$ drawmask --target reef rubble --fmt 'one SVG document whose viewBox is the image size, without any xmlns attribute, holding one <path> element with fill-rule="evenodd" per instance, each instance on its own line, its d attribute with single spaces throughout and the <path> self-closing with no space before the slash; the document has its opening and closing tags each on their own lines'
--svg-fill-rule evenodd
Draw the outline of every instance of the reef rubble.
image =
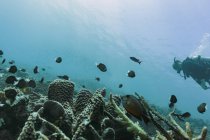
<svg viewBox="0 0 210 140">
<path fill-rule="evenodd" d="M 148 103 L 142 96 L 136 94 L 138 100 L 146 111 L 150 119 L 150 125 L 143 125 L 142 122 L 136 121 L 126 114 L 125 110 L 121 105 L 121 101 L 120 97 L 111 93 L 108 99 L 102 96 L 105 92 L 104 89 L 100 89 L 93 92 L 87 89 L 82 89 L 75 93 L 75 85 L 72 81 L 57 79 L 49 83 L 47 93 L 41 95 L 38 90 L 27 90 L 27 92 L 11 87 L 6 87 L 4 90 L 0 91 L 0 139 L 5 140 L 85 140 L 204 140 L 209 139 L 206 126 L 203 126 L 199 133 L 193 131 L 189 122 L 185 122 L 185 128 L 172 116 L 173 110 L 167 115 L 162 114 Z"/>
</svg>

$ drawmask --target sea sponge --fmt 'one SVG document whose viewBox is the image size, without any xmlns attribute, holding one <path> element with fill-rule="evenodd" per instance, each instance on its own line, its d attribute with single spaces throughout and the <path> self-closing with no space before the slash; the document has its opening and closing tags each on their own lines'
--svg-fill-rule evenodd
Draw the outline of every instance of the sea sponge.
<svg viewBox="0 0 210 140">
<path fill-rule="evenodd" d="M 74 108 L 75 116 L 76 116 L 82 112 L 88 103 L 90 99 L 92 96 L 91 92 L 90 91 L 86 89 L 81 89 L 83 90 L 80 90 L 78 94 L 77 93 L 77 97 L 76 100 L 74 104 Z"/>
<path fill-rule="evenodd" d="M 72 81 L 60 79 L 57 79 L 50 83 L 50 84 L 48 88 L 48 99 L 50 100 L 54 100 L 60 102 L 61 104 L 65 102 L 69 102 L 72 106 L 73 104 L 73 95 L 74 87 L 74 83 L 70 82 Z"/>
</svg>

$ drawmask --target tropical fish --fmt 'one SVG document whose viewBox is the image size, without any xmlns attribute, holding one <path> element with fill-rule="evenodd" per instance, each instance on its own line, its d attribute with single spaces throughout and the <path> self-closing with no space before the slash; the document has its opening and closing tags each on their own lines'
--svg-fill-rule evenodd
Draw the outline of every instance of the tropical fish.
<svg viewBox="0 0 210 140">
<path fill-rule="evenodd" d="M 200 113 L 204 113 L 207 109 L 207 104 L 205 103 L 201 103 L 197 108 L 198 112 Z"/>
<path fill-rule="evenodd" d="M 10 66 L 10 68 L 8 70 L 8 72 L 12 73 L 16 73 L 17 71 L 17 67 L 14 65 Z"/>
<path fill-rule="evenodd" d="M 15 85 L 16 87 L 21 88 L 26 88 L 27 87 L 27 83 L 25 79 L 20 79 Z"/>
<path fill-rule="evenodd" d="M 4 54 L 2 50 L 0 50 L 0 56 L 2 56 Z"/>
<path fill-rule="evenodd" d="M 15 62 L 16 61 L 13 60 L 9 61 L 9 64 L 14 64 Z"/>
<path fill-rule="evenodd" d="M 7 84 L 13 84 L 17 81 L 18 81 L 16 77 L 12 75 L 13 76 L 8 76 L 5 81 Z"/>
<path fill-rule="evenodd" d="M 27 84 L 28 87 L 35 88 L 36 86 L 36 82 L 33 80 L 29 80 Z"/>
<path fill-rule="evenodd" d="M 38 72 L 38 66 L 34 66 L 36 67 L 33 69 L 34 74 L 37 74 Z"/>
<path fill-rule="evenodd" d="M 96 77 L 95 79 L 96 81 L 100 81 L 100 77 Z"/>
<path fill-rule="evenodd" d="M 55 60 L 56 63 L 61 63 L 62 62 L 62 58 L 61 57 L 57 57 Z"/>
<path fill-rule="evenodd" d="M 22 72 L 26 72 L 26 69 L 23 68 L 19 70 Z"/>
<path fill-rule="evenodd" d="M 42 83 L 44 82 L 44 78 L 43 76 L 39 82 Z"/>
<path fill-rule="evenodd" d="M 189 112 L 186 112 L 182 114 L 178 114 L 174 112 L 173 114 L 172 112 L 172 115 L 177 117 L 179 120 L 184 121 L 183 119 L 189 118 L 191 115 Z"/>
<path fill-rule="evenodd" d="M 2 60 L 2 64 L 4 64 L 6 60 L 5 58 Z"/>
<path fill-rule="evenodd" d="M 174 107 L 175 103 L 177 103 L 177 99 L 175 95 L 171 95 L 170 100 L 169 107 L 172 108 Z"/>
<path fill-rule="evenodd" d="M 69 76 L 65 75 L 61 75 L 63 76 L 56 76 L 61 79 L 69 80 Z"/>
<path fill-rule="evenodd" d="M 107 70 L 107 68 L 105 64 L 101 63 L 100 63 L 98 64 L 97 65 L 98 69 L 103 72 L 106 72 Z"/>
<path fill-rule="evenodd" d="M 140 64 L 141 64 L 142 61 L 141 61 L 135 57 L 130 57 L 131 60 Z"/>
<path fill-rule="evenodd" d="M 129 114 L 130 114 L 136 118 L 140 120 L 144 119 L 142 120 L 147 124 L 150 120 L 148 114 L 141 103 L 138 100 L 135 96 L 131 95 L 124 95 L 126 96 L 121 96 L 123 106 Z"/>
<path fill-rule="evenodd" d="M 123 86 L 123 84 L 119 84 L 119 86 L 117 87 L 122 88 Z"/>
<path fill-rule="evenodd" d="M 127 76 L 131 78 L 134 78 L 136 76 L 134 71 L 133 70 L 129 70 L 131 71 L 128 71 Z"/>
</svg>

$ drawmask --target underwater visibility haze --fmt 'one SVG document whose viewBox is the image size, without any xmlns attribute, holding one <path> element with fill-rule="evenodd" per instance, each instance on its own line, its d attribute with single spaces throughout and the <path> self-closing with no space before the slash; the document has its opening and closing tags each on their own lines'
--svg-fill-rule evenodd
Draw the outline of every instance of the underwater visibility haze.
<svg viewBox="0 0 210 140">
<path fill-rule="evenodd" d="M 145 0 L 134 0 L 132 1 L 124 0 L 32 0 L 0 0 L 0 48 L 4 53 L 0 60 L 6 59 L 5 64 L 1 64 L 1 68 L 6 68 L 10 66 L 9 61 L 14 60 L 15 64 L 18 68 L 24 68 L 29 75 L 39 81 L 43 76 L 46 81 L 52 81 L 60 76 L 68 75 L 70 80 L 75 81 L 75 87 L 78 91 L 84 86 L 89 89 L 94 91 L 98 88 L 106 88 L 108 92 L 123 96 L 128 94 L 132 95 L 136 92 L 143 97 L 150 103 L 165 109 L 169 110 L 169 102 L 171 95 L 175 95 L 177 99 L 175 107 L 183 113 L 190 112 L 192 118 L 201 119 L 210 122 L 210 110 L 200 114 L 196 108 L 202 103 L 210 104 L 210 89 L 204 90 L 191 78 L 184 79 L 172 67 L 175 57 L 180 60 L 199 55 L 203 57 L 210 57 L 210 14 L 209 9 L 210 1 L 206 0 L 199 1 L 191 0 L 163 1 Z M 107 71 L 103 72 L 97 67 L 100 63 L 105 64 Z M 33 70 L 35 66 L 39 66 L 39 73 L 35 74 Z M 134 71 L 135 75 L 133 78 L 128 76 L 129 71 Z M 140 64 L 130 59 L 130 57 L 134 57 L 140 60 Z M 58 57 L 62 58 L 61 62 L 56 62 Z"/>
</svg>

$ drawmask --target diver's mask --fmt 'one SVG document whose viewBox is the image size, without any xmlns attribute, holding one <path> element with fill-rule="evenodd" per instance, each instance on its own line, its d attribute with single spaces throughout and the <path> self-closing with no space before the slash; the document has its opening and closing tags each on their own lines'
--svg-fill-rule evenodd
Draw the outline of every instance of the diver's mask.
<svg viewBox="0 0 210 140">
<path fill-rule="evenodd" d="M 179 72 L 179 75 L 182 69 L 181 64 L 183 63 L 181 61 L 177 60 L 175 59 L 177 58 L 174 58 L 173 69 L 177 71 L 178 74 Z"/>
</svg>

